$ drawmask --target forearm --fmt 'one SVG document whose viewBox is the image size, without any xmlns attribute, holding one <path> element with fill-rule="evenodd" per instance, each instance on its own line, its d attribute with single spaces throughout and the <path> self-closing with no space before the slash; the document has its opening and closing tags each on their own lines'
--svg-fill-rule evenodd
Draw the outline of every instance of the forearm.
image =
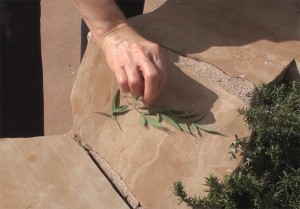
<svg viewBox="0 0 300 209">
<path fill-rule="evenodd" d="M 151 105 L 154 101 L 161 91 L 166 81 L 166 72 L 163 65 L 162 55 L 158 45 L 147 40 L 141 36 L 132 28 L 128 25 L 122 13 L 113 0 L 73 0 L 80 13 L 102 49 L 106 56 L 106 60 L 108 65 L 115 75 L 117 81 L 121 90 L 126 93 L 129 92 L 136 97 L 143 96 L 143 100 L 146 105 Z"/>
<path fill-rule="evenodd" d="M 103 41 L 108 34 L 113 33 L 114 30 L 118 30 L 124 27 L 128 27 L 124 16 L 114 1 L 115 0 L 73 0 L 78 10 L 86 23 L 98 42 L 99 42 L 101 46 Z"/>
</svg>

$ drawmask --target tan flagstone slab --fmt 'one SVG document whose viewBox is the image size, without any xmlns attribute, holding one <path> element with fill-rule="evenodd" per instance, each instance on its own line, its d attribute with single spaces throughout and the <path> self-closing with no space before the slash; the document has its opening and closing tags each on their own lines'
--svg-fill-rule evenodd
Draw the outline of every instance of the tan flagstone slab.
<svg viewBox="0 0 300 209">
<path fill-rule="evenodd" d="M 178 198 L 173 195 L 173 183 L 178 180 L 182 180 L 190 194 L 204 194 L 203 185 L 205 177 L 212 173 L 220 177 L 233 171 L 240 161 L 230 161 L 229 146 L 235 139 L 234 135 L 245 136 L 249 134 L 242 117 L 238 116 L 236 109 L 246 105 L 238 98 L 228 93 L 216 85 L 200 78 L 189 69 L 180 64 L 175 64 L 170 61 L 170 52 L 163 50 L 167 61 L 168 83 L 155 105 L 196 112 L 206 117 L 202 122 L 227 135 L 226 137 L 202 132 L 202 137 L 195 137 L 170 127 L 172 135 L 151 127 L 147 130 L 139 122 L 139 114 L 134 109 L 122 116 L 117 117 L 123 131 L 121 131 L 116 122 L 110 118 L 94 113 L 99 112 L 111 113 L 111 102 L 117 88 L 114 77 L 106 65 L 104 56 L 93 39 L 90 42 L 76 79 L 71 97 L 74 119 L 73 131 L 94 151 L 103 157 L 117 173 L 119 173 L 133 193 L 146 208 L 161 209 L 188 208 L 185 204 L 179 204 Z M 121 103 L 125 103 L 122 97 Z"/>
<path fill-rule="evenodd" d="M 156 9 L 166 2 L 168 0 L 145 0 L 144 10 L 144 14 L 147 13 L 154 11 Z"/>
<path fill-rule="evenodd" d="M 96 166 L 85 151 L 69 136 L 51 136 L 47 137 L 28 138 L 12 139 L 0 139 L 0 208 L 9 209 L 49 208 L 53 209 L 64 208 L 81 209 L 85 208 L 94 209 L 129 208 L 118 194 L 114 190 L 108 181 Z"/>
<path fill-rule="evenodd" d="M 242 76 L 255 84 L 262 82 L 271 82 L 277 79 L 281 79 L 281 74 L 287 65 L 298 55 L 300 55 L 300 16 L 299 10 L 300 2 L 297 0 L 270 0 L 266 1 L 256 0 L 212 0 L 169 0 L 154 12 L 132 19 L 131 24 L 143 35 L 165 47 L 192 58 L 204 61 L 214 65 L 233 77 Z"/>
</svg>

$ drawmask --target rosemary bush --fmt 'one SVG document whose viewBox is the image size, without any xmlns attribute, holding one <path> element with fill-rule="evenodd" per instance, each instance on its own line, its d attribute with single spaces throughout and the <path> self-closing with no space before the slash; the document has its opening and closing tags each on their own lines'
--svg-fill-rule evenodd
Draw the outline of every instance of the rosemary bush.
<svg viewBox="0 0 300 209">
<path fill-rule="evenodd" d="M 235 142 L 230 146 L 230 154 L 233 159 L 239 151 L 245 160 L 233 174 L 224 177 L 223 181 L 212 175 L 206 178 L 206 185 L 209 187 L 207 197 L 190 197 L 186 194 L 183 184 L 179 181 L 174 183 L 175 195 L 192 208 L 224 208 L 228 209 L 241 208 L 277 209 L 288 208 L 300 208 L 300 102 L 300 82 L 293 82 L 289 84 L 283 84 L 271 88 L 265 85 L 260 85 L 255 92 L 254 106 L 250 108 L 238 109 L 239 113 L 243 115 L 247 124 L 253 132 L 251 139 L 247 138 L 236 138 Z"/>
</svg>

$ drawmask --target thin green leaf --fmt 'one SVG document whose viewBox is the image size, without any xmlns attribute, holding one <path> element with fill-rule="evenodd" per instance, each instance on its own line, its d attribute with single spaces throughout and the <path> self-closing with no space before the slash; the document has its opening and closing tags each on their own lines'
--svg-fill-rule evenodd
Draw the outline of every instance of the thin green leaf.
<svg viewBox="0 0 300 209">
<path fill-rule="evenodd" d="M 172 115 L 182 118 L 190 117 L 195 116 L 198 114 L 196 113 L 185 111 L 170 109 L 163 108 L 159 110 L 159 112 L 164 114 L 167 115 Z"/>
<path fill-rule="evenodd" d="M 189 117 L 193 117 L 197 115 L 197 113 L 189 112 L 186 112 L 178 114 L 178 117 L 185 118 Z"/>
<path fill-rule="evenodd" d="M 123 131 L 115 115 L 110 115 L 106 113 L 102 112 L 95 112 L 95 113 L 106 116 L 116 121 L 118 126 L 122 132 L 123 132 Z"/>
<path fill-rule="evenodd" d="M 164 114 L 161 114 L 161 117 L 163 120 L 164 121 L 168 124 L 176 128 L 181 130 L 180 126 L 178 125 L 176 121 L 175 121 L 171 118 Z"/>
<path fill-rule="evenodd" d="M 191 133 L 191 132 L 186 123 L 181 123 L 177 122 L 178 125 L 182 131 L 189 133 Z"/>
<path fill-rule="evenodd" d="M 160 124 L 163 120 L 162 117 L 160 113 L 159 113 L 155 116 L 157 116 L 157 120 Z"/>
<path fill-rule="evenodd" d="M 148 125 L 150 125 L 155 128 L 162 129 L 160 130 L 165 130 L 167 129 L 158 122 L 158 121 L 150 117 L 146 116 L 144 116 L 146 120 Z"/>
<path fill-rule="evenodd" d="M 200 137 L 202 137 L 202 134 L 198 126 L 197 129 L 197 130 Z"/>
<path fill-rule="evenodd" d="M 147 121 L 144 115 L 142 114 L 140 114 L 140 121 L 143 126 L 147 126 Z"/>
<path fill-rule="evenodd" d="M 207 126 L 203 125 L 196 125 L 196 126 L 205 131 L 209 132 L 213 132 L 215 131 L 211 128 Z"/>
<path fill-rule="evenodd" d="M 114 119 L 113 116 L 103 112 L 95 112 L 95 113 L 106 116 L 110 118 Z"/>
<path fill-rule="evenodd" d="M 196 132 L 198 136 L 199 134 L 201 136 L 199 128 L 194 124 L 192 123 L 190 127 L 191 131 L 191 132 L 194 136 L 194 132 Z"/>
<path fill-rule="evenodd" d="M 115 119 L 121 131 L 123 132 L 123 131 L 119 122 L 115 116 Z"/>
<path fill-rule="evenodd" d="M 120 101 L 120 90 L 118 89 L 113 98 L 112 103 L 112 111 L 114 111 L 119 107 Z"/>
<path fill-rule="evenodd" d="M 125 105 L 121 106 L 112 111 L 113 115 L 114 115 L 126 112 L 128 108 L 128 105 Z"/>
<path fill-rule="evenodd" d="M 152 115 L 157 114 L 155 112 L 147 111 L 142 113 L 145 115 Z"/>
<path fill-rule="evenodd" d="M 150 109 L 147 107 L 139 107 L 139 109 L 144 110 L 146 110 L 148 116 L 149 115 L 154 115 L 160 113 L 161 113 L 160 109 L 154 108 L 150 108 Z"/>
<path fill-rule="evenodd" d="M 208 133 L 212 134 L 225 136 L 225 135 L 207 126 L 203 125 L 196 124 L 197 127 L 202 130 Z"/>
</svg>

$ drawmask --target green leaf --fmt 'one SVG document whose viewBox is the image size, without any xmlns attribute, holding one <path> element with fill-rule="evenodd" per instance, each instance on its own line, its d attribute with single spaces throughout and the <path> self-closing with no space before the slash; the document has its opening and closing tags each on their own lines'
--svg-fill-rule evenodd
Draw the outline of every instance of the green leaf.
<svg viewBox="0 0 300 209">
<path fill-rule="evenodd" d="M 112 103 L 112 111 L 114 111 L 119 107 L 120 101 L 120 90 L 118 89 L 113 98 Z"/>
<path fill-rule="evenodd" d="M 212 134 L 225 136 L 225 135 L 207 126 L 203 125 L 195 124 L 198 128 L 208 133 Z"/>
<path fill-rule="evenodd" d="M 106 116 L 116 121 L 118 126 L 122 132 L 123 132 L 123 131 L 115 115 L 110 115 L 106 113 L 102 112 L 95 112 L 95 113 Z"/>
<path fill-rule="evenodd" d="M 190 117 L 195 116 L 198 114 L 196 113 L 185 111 L 177 110 L 162 108 L 161 109 L 157 111 L 160 113 L 162 113 L 166 115 L 170 115 L 182 118 Z"/>
<path fill-rule="evenodd" d="M 163 120 L 164 121 L 168 124 L 176 128 L 181 130 L 180 126 L 178 125 L 176 121 L 164 114 L 161 114 L 161 117 Z"/>
<path fill-rule="evenodd" d="M 115 121 L 117 122 L 118 126 L 122 132 L 123 132 L 123 131 L 119 122 L 115 116 Z"/>
<path fill-rule="evenodd" d="M 198 135 L 201 136 L 201 134 L 199 129 L 193 122 L 190 127 L 191 129 L 191 131 L 192 133 L 197 132 Z"/>
<path fill-rule="evenodd" d="M 186 123 L 181 123 L 177 122 L 178 125 L 182 131 L 189 133 L 191 133 L 191 132 L 188 127 Z"/>
<path fill-rule="evenodd" d="M 95 112 L 95 113 L 109 117 L 113 119 L 114 119 L 113 116 L 103 112 Z"/>
<path fill-rule="evenodd" d="M 160 113 L 157 113 L 156 117 L 157 115 L 157 121 L 161 123 L 163 121 L 162 117 Z"/>
<path fill-rule="evenodd" d="M 122 106 L 121 106 L 112 111 L 113 115 L 114 115 L 126 112 L 127 110 L 128 112 L 127 108 L 128 110 L 128 105 L 124 105 Z"/>
<path fill-rule="evenodd" d="M 196 116 L 197 114 L 198 113 L 188 112 L 185 112 L 178 114 L 178 117 L 184 118 Z"/>
<path fill-rule="evenodd" d="M 166 130 L 167 129 L 163 126 L 156 120 L 152 118 L 145 115 L 144 117 L 145 117 L 147 124 L 153 126 L 151 127 L 157 128 L 162 130 Z"/>
<path fill-rule="evenodd" d="M 144 115 L 142 114 L 140 114 L 140 121 L 143 126 L 146 126 L 147 125 L 147 121 Z"/>
<path fill-rule="evenodd" d="M 184 116 L 188 117 L 189 116 L 193 116 L 197 115 L 196 113 L 185 111 L 180 110 L 168 109 L 163 109 L 163 113 L 164 112 L 171 114 L 174 114 L 178 116 L 183 116 L 184 118 Z"/>
</svg>

